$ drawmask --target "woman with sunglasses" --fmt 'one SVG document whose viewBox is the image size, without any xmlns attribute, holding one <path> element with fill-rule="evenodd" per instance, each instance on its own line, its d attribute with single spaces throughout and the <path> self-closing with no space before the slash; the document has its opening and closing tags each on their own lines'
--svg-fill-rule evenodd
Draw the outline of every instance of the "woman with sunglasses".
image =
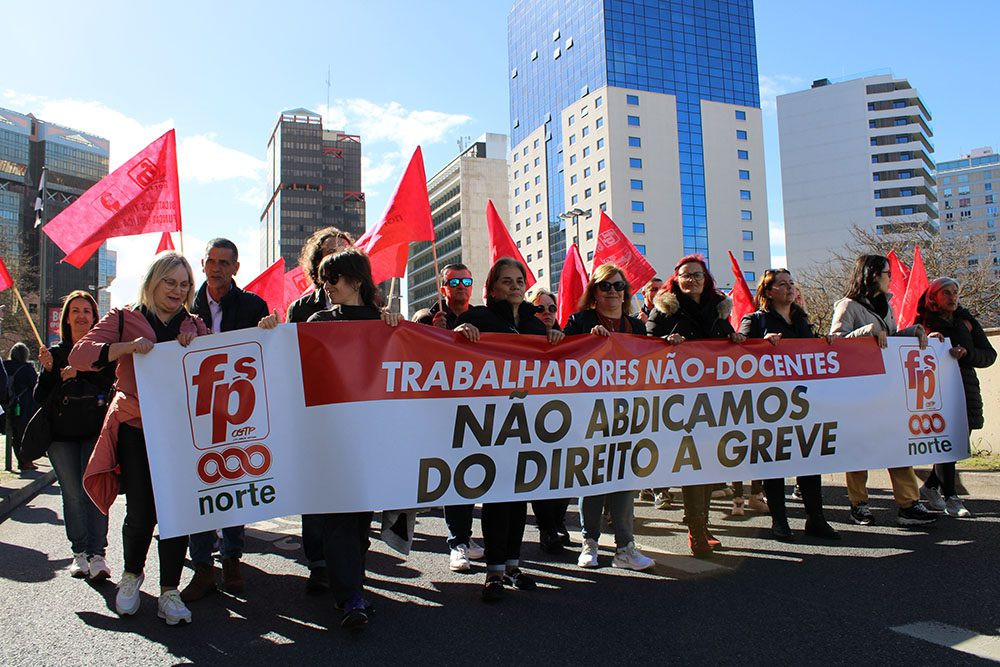
<svg viewBox="0 0 1000 667">
<path fill-rule="evenodd" d="M 607 337 L 616 334 L 645 335 L 645 326 L 641 320 L 631 315 L 633 302 L 631 288 L 622 270 L 616 264 L 606 263 L 594 270 L 579 304 L 580 310 L 569 317 L 565 330 L 567 335 L 589 334 Z M 616 552 L 611 567 L 634 570 L 646 570 L 656 563 L 640 552 L 635 545 L 633 529 L 635 492 L 629 490 L 584 497 L 580 499 L 581 520 L 584 540 L 578 562 L 579 567 L 589 568 L 598 567 L 598 543 L 600 536 L 603 509 L 606 503 L 610 505 L 611 521 L 615 535 Z"/>
<path fill-rule="evenodd" d="M 491 268 L 485 281 L 486 305 L 472 307 L 460 316 L 455 330 L 473 343 L 479 342 L 481 332 L 524 334 L 545 336 L 552 345 L 564 339 L 564 333 L 555 329 L 546 330 L 544 325 L 535 315 L 537 308 L 524 299 L 527 270 L 522 263 L 510 257 L 504 257 L 497 260 Z M 481 521 L 487 567 L 487 575 L 481 598 L 488 602 L 502 599 L 505 584 L 521 590 L 533 590 L 538 587 L 533 578 L 519 569 L 519 557 L 526 521 L 527 505 L 525 501 L 483 504 Z"/>
<path fill-rule="evenodd" d="M 728 319 L 732 309 L 732 300 L 715 288 L 715 283 L 703 256 L 696 254 L 683 257 L 675 266 L 673 272 L 654 299 L 655 309 L 645 325 L 648 335 L 662 338 L 674 346 L 689 340 L 712 339 L 728 339 L 735 343 L 742 343 L 747 338 L 733 329 Z M 682 488 L 686 522 L 689 529 L 688 540 L 693 556 L 706 559 L 721 544 L 708 529 L 710 500 L 713 484 L 687 486 Z"/>
<path fill-rule="evenodd" d="M 749 338 L 764 339 L 776 346 L 784 338 L 814 338 L 815 334 L 805 310 L 795 302 L 796 288 L 789 271 L 785 269 L 768 269 L 763 275 L 757 287 L 755 298 L 756 311 L 743 317 L 739 331 Z M 796 477 L 807 515 L 804 534 L 829 539 L 840 539 L 840 535 L 824 518 L 821 482 L 821 476 L 817 474 Z M 788 523 L 785 499 L 784 479 L 766 479 L 763 483 L 772 519 L 772 536 L 781 541 L 790 541 L 793 535 Z"/>
<path fill-rule="evenodd" d="M 536 286 L 527 292 L 527 300 L 537 307 L 536 317 L 543 322 L 547 330 L 555 329 L 562 330 L 557 320 L 557 311 L 558 311 L 556 294 L 542 287 Z"/>
</svg>

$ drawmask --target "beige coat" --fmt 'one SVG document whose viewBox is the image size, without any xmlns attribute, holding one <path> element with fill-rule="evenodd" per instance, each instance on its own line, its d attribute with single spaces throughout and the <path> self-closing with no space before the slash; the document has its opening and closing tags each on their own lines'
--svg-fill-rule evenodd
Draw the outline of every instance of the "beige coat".
<svg viewBox="0 0 1000 667">
<path fill-rule="evenodd" d="M 903 330 L 897 332 L 896 319 L 890 304 L 885 319 L 854 299 L 843 298 L 834 303 L 834 311 L 830 331 L 831 335 L 842 337 L 856 337 L 873 336 L 880 332 L 885 332 L 890 336 L 917 336 L 922 329 L 919 325 L 914 325 Z"/>
</svg>

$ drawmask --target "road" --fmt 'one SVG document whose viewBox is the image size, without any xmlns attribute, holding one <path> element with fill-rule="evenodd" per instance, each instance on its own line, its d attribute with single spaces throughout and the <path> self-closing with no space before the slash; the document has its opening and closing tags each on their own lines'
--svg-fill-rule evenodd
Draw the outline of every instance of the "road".
<svg viewBox="0 0 1000 667">
<path fill-rule="evenodd" d="M 184 664 L 252 665 L 340 663 L 357 664 L 563 664 L 567 663 L 804 664 L 986 664 L 986 656 L 1000 661 L 1000 557 L 1000 500 L 969 501 L 977 517 L 970 520 L 944 518 L 925 530 L 904 530 L 894 526 L 891 493 L 875 490 L 872 494 L 878 525 L 866 528 L 849 525 L 843 487 L 826 488 L 828 514 L 845 539 L 830 544 L 802 537 L 802 505 L 790 501 L 791 522 L 800 539 L 785 545 L 767 538 L 767 517 L 728 518 L 728 501 L 715 501 L 712 514 L 713 530 L 726 546 L 710 563 L 688 557 L 680 508 L 663 511 L 637 503 L 636 540 L 658 563 L 648 574 L 611 569 L 612 548 L 602 550 L 601 569 L 584 571 L 575 565 L 576 551 L 554 561 L 537 550 L 537 531 L 529 524 L 523 554 L 524 568 L 539 576 L 538 592 L 511 592 L 497 605 L 480 602 L 483 567 L 470 574 L 450 573 L 440 511 L 420 516 L 413 553 L 404 559 L 376 540 L 369 561 L 369 588 L 378 613 L 363 632 L 342 631 L 330 595 L 306 596 L 296 517 L 249 526 L 245 571 L 247 590 L 241 598 L 219 593 L 192 604 L 193 625 L 169 628 L 156 617 L 156 547 L 151 549 L 140 614 L 122 620 L 114 613 L 114 584 L 93 585 L 67 576 L 70 554 L 63 530 L 58 486 L 54 484 L 0 525 L 0 614 L 5 632 L 0 647 L 0 665 Z M 112 511 L 109 559 L 116 580 L 121 570 L 120 528 L 125 508 L 120 498 Z"/>
</svg>

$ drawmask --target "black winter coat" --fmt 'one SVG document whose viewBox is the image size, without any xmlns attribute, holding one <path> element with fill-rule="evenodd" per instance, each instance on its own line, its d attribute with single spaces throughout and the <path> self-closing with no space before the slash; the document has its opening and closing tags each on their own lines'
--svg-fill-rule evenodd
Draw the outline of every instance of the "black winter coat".
<svg viewBox="0 0 1000 667">
<path fill-rule="evenodd" d="M 441 305 L 445 313 L 446 321 L 446 328 L 453 329 L 458 325 L 458 316 L 448 306 L 446 302 L 442 300 Z M 428 325 L 433 325 L 434 316 L 439 312 L 438 303 L 435 302 L 433 306 L 429 310 L 429 314 L 416 320 L 417 323 Z"/>
<path fill-rule="evenodd" d="M 647 335 L 664 338 L 673 333 L 678 333 L 688 340 L 726 338 L 735 332 L 728 319 L 732 309 L 732 300 L 720 292 L 704 294 L 700 304 L 685 296 L 682 297 L 664 288 L 654 298 L 655 309 L 646 322 Z"/>
<path fill-rule="evenodd" d="M 328 308 L 326 297 L 322 288 L 319 288 L 301 297 L 290 305 L 287 313 L 286 322 L 293 323 L 310 321 L 309 320 L 312 315 Z"/>
<path fill-rule="evenodd" d="M 220 302 L 222 313 L 221 331 L 224 332 L 255 327 L 262 318 L 268 315 L 268 307 L 265 301 L 256 294 L 242 290 L 233 282 L 230 289 Z M 192 312 L 203 320 L 208 328 L 212 330 L 212 315 L 208 300 L 207 283 L 203 283 L 196 296 Z"/>
<path fill-rule="evenodd" d="M 589 334 L 593 328 L 600 323 L 597 316 L 596 309 L 591 308 L 586 310 L 576 312 L 569 317 L 564 332 L 567 335 Z M 632 316 L 623 316 L 618 329 L 611 333 L 628 333 L 642 336 L 646 335 L 646 326 L 639 318 Z"/>
<path fill-rule="evenodd" d="M 38 408 L 33 399 L 33 391 L 37 381 L 37 374 L 34 368 L 30 363 L 13 360 L 4 360 L 3 363 L 11 386 L 6 404 L 9 408 L 6 415 L 19 427 L 23 427 Z"/>
<path fill-rule="evenodd" d="M 340 305 L 338 304 L 329 309 L 321 310 L 315 313 L 309 317 L 308 322 L 354 321 L 359 320 L 377 320 L 381 319 L 381 311 L 377 308 L 373 306 L 361 305 Z"/>
<path fill-rule="evenodd" d="M 793 307 L 792 314 L 792 320 L 790 324 L 779 314 L 770 310 L 758 310 L 743 317 L 738 332 L 750 338 L 761 338 L 770 333 L 780 333 L 783 338 L 816 338 L 814 330 L 805 312 Z"/>
<path fill-rule="evenodd" d="M 488 298 L 486 306 L 472 306 L 458 318 L 457 324 L 469 323 L 477 327 L 481 332 L 547 335 L 547 331 L 544 324 L 535 316 L 540 308 L 526 301 L 521 302 L 518 308 L 519 322 L 515 327 L 512 304 L 507 301 L 498 301 Z"/>
<path fill-rule="evenodd" d="M 39 405 L 43 405 L 49 398 L 63 383 L 60 371 L 68 365 L 68 356 L 73 347 L 71 343 L 61 341 L 49 349 L 53 359 L 51 370 L 42 369 L 34 389 L 34 400 Z M 107 393 L 109 403 L 116 377 L 117 362 L 110 362 L 98 371 L 78 371 L 76 377 Z M 53 440 L 63 439 L 63 433 L 60 429 L 60 425 L 53 415 L 51 425 Z"/>
<path fill-rule="evenodd" d="M 960 346 L 966 349 L 967 354 L 958 360 L 964 388 L 969 426 L 970 430 L 984 428 L 984 408 L 980 385 L 975 369 L 989 367 L 995 362 L 997 355 L 980 324 L 967 309 L 959 307 L 950 321 L 933 312 L 925 313 L 919 321 L 928 333 L 940 333 L 947 337 L 953 346 Z"/>
</svg>

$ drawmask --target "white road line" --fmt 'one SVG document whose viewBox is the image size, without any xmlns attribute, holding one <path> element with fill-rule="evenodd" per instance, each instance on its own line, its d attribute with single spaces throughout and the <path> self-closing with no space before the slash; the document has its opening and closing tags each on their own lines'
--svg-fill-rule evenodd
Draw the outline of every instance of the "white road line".
<svg viewBox="0 0 1000 667">
<path fill-rule="evenodd" d="M 982 635 L 969 630 L 936 622 L 918 622 L 900 626 L 890 627 L 893 631 L 941 646 L 989 660 L 1000 662 L 1000 637 L 996 636 Z"/>
</svg>

